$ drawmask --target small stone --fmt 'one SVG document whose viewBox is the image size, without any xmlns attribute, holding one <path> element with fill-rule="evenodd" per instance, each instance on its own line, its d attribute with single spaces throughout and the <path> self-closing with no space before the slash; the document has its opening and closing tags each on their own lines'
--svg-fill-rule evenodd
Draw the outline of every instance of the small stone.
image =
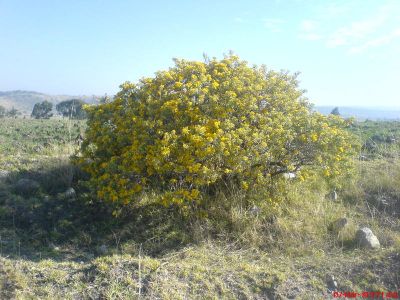
<svg viewBox="0 0 400 300">
<path fill-rule="evenodd" d="M 57 246 L 56 246 L 52 243 L 49 244 L 49 245 L 53 251 L 60 251 L 60 248 Z"/>
<path fill-rule="evenodd" d="M 288 180 L 288 179 L 292 179 L 296 178 L 296 174 L 291 172 L 287 173 L 285 173 L 283 174 L 284 178 Z"/>
<path fill-rule="evenodd" d="M 326 277 L 326 281 L 328 289 L 328 292 L 331 293 L 334 291 L 337 291 L 338 286 L 337 285 L 337 281 L 336 281 L 334 276 L 328 274 Z"/>
<path fill-rule="evenodd" d="M 249 211 L 251 215 L 256 216 L 261 212 L 261 210 L 258 206 L 254 205 L 253 206 Z"/>
<path fill-rule="evenodd" d="M 363 155 L 360 155 L 359 159 L 362 161 L 364 161 L 368 160 L 367 156 Z"/>
<path fill-rule="evenodd" d="M 41 152 L 42 151 L 44 147 L 41 145 L 37 145 L 32 149 L 36 152 Z"/>
<path fill-rule="evenodd" d="M 366 248 L 373 249 L 380 248 L 380 243 L 378 239 L 373 233 L 370 228 L 366 227 L 364 227 L 359 229 L 356 233 L 356 239 L 358 243 L 361 247 Z"/>
<path fill-rule="evenodd" d="M 389 201 L 384 197 L 379 197 L 377 200 L 378 205 L 383 206 L 387 206 L 389 205 Z"/>
<path fill-rule="evenodd" d="M 69 188 L 65 191 L 65 197 L 68 198 L 75 198 L 76 196 L 76 192 L 74 188 L 71 187 Z"/>
<path fill-rule="evenodd" d="M 333 191 L 327 194 L 326 197 L 327 198 L 333 201 L 336 201 L 338 199 L 338 195 L 336 191 L 337 190 L 333 190 Z"/>
</svg>

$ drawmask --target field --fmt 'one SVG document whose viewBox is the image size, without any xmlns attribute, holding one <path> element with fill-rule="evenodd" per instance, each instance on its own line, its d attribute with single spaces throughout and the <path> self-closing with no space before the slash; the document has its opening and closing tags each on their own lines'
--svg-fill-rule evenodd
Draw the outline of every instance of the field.
<svg viewBox="0 0 400 300">
<path fill-rule="evenodd" d="M 332 275 L 337 283 L 337 290 L 344 292 L 398 292 L 400 284 L 400 122 L 367 122 L 356 123 L 351 129 L 363 145 L 357 158 L 354 178 L 337 191 L 338 200 L 331 200 L 326 195 L 331 192 L 319 178 L 303 181 L 288 181 L 288 191 L 285 201 L 278 207 L 260 213 L 245 210 L 240 206 L 241 194 L 233 190 L 219 197 L 218 206 L 205 218 L 185 217 L 172 207 L 167 208 L 154 203 L 152 193 L 145 195 L 140 207 L 130 207 L 115 214 L 114 206 L 96 201 L 85 182 L 87 175 L 71 164 L 70 159 L 80 149 L 76 137 L 85 130 L 85 122 L 63 119 L 38 120 L 24 119 L 0 119 L 0 299 L 319 299 L 332 297 Z M 362 249 L 354 240 L 355 233 L 360 226 L 368 226 L 379 239 L 382 248 L 374 250 Z M 346 217 L 349 224 L 342 230 L 335 230 L 332 226 L 336 220 Z M 228 209 L 227 201 L 238 204 Z"/>
</svg>

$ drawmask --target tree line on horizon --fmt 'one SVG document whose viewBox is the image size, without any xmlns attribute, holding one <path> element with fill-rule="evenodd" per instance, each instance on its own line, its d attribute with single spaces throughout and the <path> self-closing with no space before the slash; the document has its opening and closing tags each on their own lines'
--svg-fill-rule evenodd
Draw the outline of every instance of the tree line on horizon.
<svg viewBox="0 0 400 300">
<path fill-rule="evenodd" d="M 55 108 L 58 114 L 58 115 L 72 119 L 86 119 L 86 113 L 84 107 L 87 103 L 80 99 L 70 99 L 61 102 L 55 105 Z M 37 119 L 50 119 L 53 115 L 53 110 L 54 104 L 49 101 L 45 100 L 37 103 L 36 102 L 32 110 L 31 117 Z M 16 117 L 23 114 L 13 107 L 12 109 L 7 111 L 6 108 L 0 105 L 0 118 L 7 117 Z M 113 99 L 106 95 L 104 97 L 100 98 L 99 103 L 101 104 L 110 102 Z"/>
<path fill-rule="evenodd" d="M 86 118 L 86 114 L 83 107 L 86 103 L 79 99 L 71 99 L 58 103 L 55 107 L 57 113 L 62 116 L 73 119 L 82 119 Z M 39 102 L 35 104 L 32 110 L 31 117 L 37 119 L 50 119 L 53 115 L 53 103 L 46 100 L 45 101 Z M 12 109 L 8 110 L 3 106 L 0 105 L 0 118 L 9 117 L 16 117 L 22 113 L 17 109 L 13 107 Z"/>
<path fill-rule="evenodd" d="M 9 110 L 7 110 L 4 106 L 0 105 L 0 118 L 9 117 L 15 117 L 21 113 L 14 107 L 13 107 Z"/>
<path fill-rule="evenodd" d="M 83 119 L 87 116 L 83 108 L 86 103 L 82 100 L 78 99 L 71 99 L 69 100 L 63 101 L 59 103 L 55 106 L 57 113 L 62 116 L 73 119 Z M 35 104 L 32 112 L 31 117 L 38 119 L 48 119 L 53 116 L 53 103 L 45 100 L 45 101 Z"/>
</svg>

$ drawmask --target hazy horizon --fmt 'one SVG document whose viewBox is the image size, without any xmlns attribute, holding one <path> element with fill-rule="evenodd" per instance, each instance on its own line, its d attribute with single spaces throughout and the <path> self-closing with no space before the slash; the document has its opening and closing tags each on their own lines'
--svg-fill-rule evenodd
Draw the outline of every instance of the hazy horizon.
<svg viewBox="0 0 400 300">
<path fill-rule="evenodd" d="M 395 104 L 390 106 L 380 105 L 372 104 L 374 105 L 344 105 L 324 104 L 320 105 L 316 104 L 311 101 L 310 101 L 314 106 L 319 107 L 330 108 L 332 109 L 336 107 L 344 109 L 348 108 L 369 109 L 377 109 L 381 110 L 390 109 L 396 109 L 400 110 L 400 104 Z M 45 93 L 41 91 L 27 90 L 23 90 L 20 89 L 16 90 L 0 91 L 0 97 L 2 92 L 3 93 L 24 92 L 36 93 L 45 95 L 50 96 L 58 96 L 79 97 L 83 97 L 81 96 L 90 97 L 96 97 L 96 98 L 105 96 L 105 94 L 101 95 L 91 94 L 74 94 L 70 93 L 56 94 L 51 94 Z M 107 92 L 107 96 L 112 97 L 116 94 L 108 94 Z"/>
<path fill-rule="evenodd" d="M 293 72 L 300 71 L 301 88 L 308 90 L 306 95 L 314 105 L 323 106 L 395 107 L 400 102 L 396 88 L 400 72 L 400 62 L 397 58 L 400 48 L 400 2 L 388 0 L 376 2 L 371 0 L 329 1 L 303 0 L 281 1 L 208 1 L 196 2 L 168 1 L 137 2 L 123 1 L 49 1 L 0 0 L 0 66 L 0 91 L 29 90 L 52 95 L 114 95 L 124 81 L 136 81 L 142 77 L 152 76 L 157 71 L 173 66 L 173 57 L 202 61 L 204 52 L 211 57 L 219 57 L 231 50 L 251 64 L 265 64 L 268 68 L 276 70 L 284 69 Z"/>
</svg>

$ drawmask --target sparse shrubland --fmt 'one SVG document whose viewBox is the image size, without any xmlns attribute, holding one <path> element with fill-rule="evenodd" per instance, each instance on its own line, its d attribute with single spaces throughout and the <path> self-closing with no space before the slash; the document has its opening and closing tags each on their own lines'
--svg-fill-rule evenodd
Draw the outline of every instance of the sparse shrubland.
<svg viewBox="0 0 400 300">
<path fill-rule="evenodd" d="M 88 126 L 84 121 L 64 120 L 1 119 L 0 127 L 0 299 L 283 299 L 287 298 L 306 299 L 329 298 L 327 275 L 335 276 L 339 291 L 398 291 L 400 284 L 400 193 L 399 128 L 397 122 L 353 122 L 350 128 L 342 128 L 340 119 L 315 116 L 320 121 L 327 122 L 328 130 L 337 129 L 342 135 L 326 137 L 332 143 L 332 153 L 323 153 L 338 169 L 343 162 L 344 172 L 352 164 L 351 176 L 339 177 L 324 176 L 324 165 L 312 160 L 318 172 L 308 172 L 308 176 L 285 179 L 281 174 L 274 176 L 281 187 L 272 194 L 263 194 L 263 189 L 252 185 L 252 176 L 243 178 L 247 163 L 240 151 L 233 155 L 208 154 L 207 159 L 195 157 L 178 172 L 173 167 L 179 153 L 185 154 L 183 128 L 187 126 L 194 135 L 198 135 L 202 146 L 188 143 L 193 155 L 209 145 L 205 142 L 209 119 L 217 120 L 218 114 L 206 113 L 204 123 L 177 124 L 168 109 L 157 112 L 168 119 L 169 134 L 177 125 L 176 136 L 168 139 L 169 155 L 163 156 L 163 134 L 152 133 L 149 114 L 143 114 L 144 131 L 137 131 L 124 117 L 132 117 L 130 109 L 141 102 L 134 102 L 135 89 L 127 83 L 114 101 L 90 110 Z M 112 182 L 99 176 L 136 176 L 138 160 L 131 163 L 129 154 L 141 153 L 134 145 L 133 134 L 144 134 L 138 139 L 145 150 L 153 147 L 154 155 L 140 158 L 147 166 L 138 173 L 143 177 L 153 170 L 149 183 L 145 182 L 139 192 L 134 189 L 134 201 L 111 201 L 113 192 L 120 193 L 119 186 L 108 186 Z M 372 229 L 382 243 L 379 250 L 362 250 L 354 239 L 356 230 L 364 225 Z M 83 150 L 92 175 L 85 172 L 68 158 L 73 155 L 75 162 L 82 158 L 75 137 L 86 129 L 89 125 Z M 362 146 L 356 156 L 336 148 L 335 139 L 342 137 L 344 143 L 352 133 Z M 179 186 L 172 182 L 175 176 L 184 176 L 181 187 L 188 191 L 199 189 L 198 199 L 180 198 Z M 188 172 L 196 163 L 215 171 L 215 181 L 208 184 L 194 179 L 207 180 L 213 173 Z M 311 135 L 302 145 L 308 149 L 316 149 L 313 155 L 323 150 Z M 231 174 L 237 174 L 237 180 L 226 180 L 226 173 L 218 163 L 230 164 Z M 365 147 L 374 135 L 384 135 L 379 147 Z M 349 224 L 340 230 L 332 226 L 337 220 L 346 217 Z M 108 131 L 120 124 L 126 136 Z M 168 191 L 173 192 L 174 201 L 161 201 Z M 237 137 L 252 145 L 251 133 Z M 333 201 L 327 196 L 335 188 L 339 198 Z M 276 161 L 278 149 L 264 158 Z M 109 195 L 102 194 L 100 184 L 112 190 Z M 243 124 L 239 122 L 229 131 L 233 135 Z M 123 112 L 118 110 L 125 100 L 130 105 Z M 204 135 L 195 131 L 202 126 L 207 127 Z M 220 145 L 220 136 L 215 136 L 216 150 Z M 290 163 L 282 167 L 285 172 L 291 172 Z M 265 170 L 267 174 L 278 170 L 271 166 Z M 223 178 L 225 182 L 217 188 L 211 188 Z M 273 196 L 279 197 L 279 201 L 264 201 Z M 149 100 L 156 112 L 160 105 Z M 184 105 L 180 103 L 177 107 L 185 115 Z M 292 132 L 294 141 L 301 127 Z M 243 169 L 235 169 L 235 158 Z M 227 130 L 222 119 L 219 129 Z M 343 153 L 340 160 L 335 160 L 337 153 Z M 284 86 L 288 77 L 280 77 Z M 393 139 L 385 139 L 389 131 Z M 95 128 L 102 128 L 102 133 L 95 132 Z M 95 168 L 105 164 L 103 171 Z M 270 188 L 271 181 L 267 181 L 266 189 Z"/>
</svg>

